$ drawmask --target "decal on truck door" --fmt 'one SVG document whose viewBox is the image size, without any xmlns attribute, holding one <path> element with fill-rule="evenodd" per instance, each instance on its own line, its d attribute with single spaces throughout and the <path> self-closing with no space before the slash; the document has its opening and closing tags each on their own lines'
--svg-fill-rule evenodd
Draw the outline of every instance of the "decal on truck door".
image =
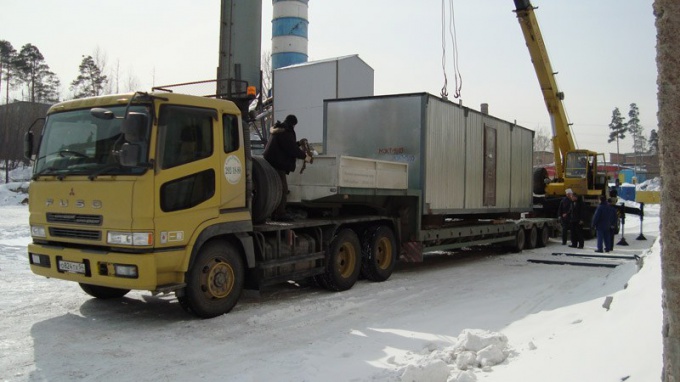
<svg viewBox="0 0 680 382">
<path fill-rule="evenodd" d="M 238 157 L 234 155 L 230 155 L 225 159 L 224 169 L 224 173 L 227 181 L 231 184 L 236 184 L 240 182 L 242 175 L 242 164 Z"/>
</svg>

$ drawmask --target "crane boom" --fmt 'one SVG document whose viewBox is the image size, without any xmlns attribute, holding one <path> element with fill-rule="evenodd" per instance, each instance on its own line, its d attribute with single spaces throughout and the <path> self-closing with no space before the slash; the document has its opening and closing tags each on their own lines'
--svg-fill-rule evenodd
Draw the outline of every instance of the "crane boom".
<svg viewBox="0 0 680 382">
<path fill-rule="evenodd" d="M 543 95 L 544 100 L 550 117 L 553 136 L 552 140 L 555 159 L 555 168 L 557 176 L 561 177 L 564 172 L 567 153 L 576 150 L 570 127 L 567 118 L 565 109 L 563 104 L 564 94 L 558 90 L 554 72 L 552 68 L 534 10 L 530 0 L 514 0 L 517 15 Z"/>
</svg>

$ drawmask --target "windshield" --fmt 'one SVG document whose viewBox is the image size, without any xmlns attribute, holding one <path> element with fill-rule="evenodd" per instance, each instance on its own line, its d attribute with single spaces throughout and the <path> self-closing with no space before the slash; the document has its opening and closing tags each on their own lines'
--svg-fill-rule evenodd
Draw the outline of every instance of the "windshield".
<svg viewBox="0 0 680 382">
<path fill-rule="evenodd" d="M 145 167 L 124 167 L 119 165 L 118 158 L 113 154 L 126 142 L 120 130 L 122 119 L 125 113 L 125 105 L 106 108 L 115 114 L 115 119 L 100 119 L 92 116 L 89 109 L 69 111 L 50 115 L 47 119 L 34 169 L 34 175 L 83 175 L 101 172 L 114 175 L 135 174 L 140 174 L 145 171 Z M 143 142 L 136 142 L 141 145 L 139 162 L 145 164 L 148 160 L 148 149 L 149 131 L 148 127 Z M 128 111 L 141 113 L 149 115 L 148 106 L 131 106 Z"/>
<path fill-rule="evenodd" d="M 588 162 L 588 156 L 586 153 L 578 152 L 571 152 L 567 154 L 567 163 L 565 171 L 565 177 L 581 178 L 585 178 L 587 170 Z"/>
</svg>

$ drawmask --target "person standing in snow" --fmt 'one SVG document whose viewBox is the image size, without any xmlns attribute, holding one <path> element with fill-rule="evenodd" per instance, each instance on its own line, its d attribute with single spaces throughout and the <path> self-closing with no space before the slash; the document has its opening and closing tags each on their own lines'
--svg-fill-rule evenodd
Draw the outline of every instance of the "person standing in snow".
<svg viewBox="0 0 680 382">
<path fill-rule="evenodd" d="M 276 209 L 272 215 L 272 220 L 279 221 L 292 221 L 293 219 L 286 215 L 286 202 L 288 191 L 287 180 L 286 175 L 295 170 L 296 164 L 296 159 L 302 159 L 309 163 L 311 161 L 311 157 L 301 150 L 298 144 L 294 128 L 298 122 L 296 116 L 291 114 L 284 119 L 283 123 L 277 122 L 270 130 L 271 135 L 263 154 L 264 159 L 275 168 L 281 180 L 282 186 L 282 194 L 281 199 Z"/>
<path fill-rule="evenodd" d="M 561 224 L 562 232 L 562 244 L 565 245 L 567 244 L 567 240 L 570 223 L 570 213 L 572 201 L 571 198 L 572 193 L 573 193 L 571 189 L 566 189 L 565 192 L 566 196 L 561 199 L 558 209 L 558 218 Z"/>
<path fill-rule="evenodd" d="M 592 225 L 595 229 L 597 234 L 597 249 L 594 251 L 602 254 L 604 246 L 604 251 L 609 252 L 612 250 L 611 245 L 612 242 L 611 233 L 612 216 L 616 216 L 616 212 L 609 204 L 605 196 L 600 196 L 600 203 L 593 216 Z"/>
<path fill-rule="evenodd" d="M 617 222 L 619 219 L 620 213 L 619 208 L 616 204 L 617 197 L 613 197 L 608 200 L 611 209 L 613 210 L 610 222 L 610 243 L 609 247 L 613 252 L 614 246 L 614 241 L 616 234 Z"/>
<path fill-rule="evenodd" d="M 582 197 L 572 192 L 571 200 L 572 198 L 572 203 L 570 212 L 571 236 L 571 245 L 568 247 L 584 249 L 584 241 L 582 229 L 584 223 L 583 218 L 585 212 L 584 203 Z"/>
</svg>

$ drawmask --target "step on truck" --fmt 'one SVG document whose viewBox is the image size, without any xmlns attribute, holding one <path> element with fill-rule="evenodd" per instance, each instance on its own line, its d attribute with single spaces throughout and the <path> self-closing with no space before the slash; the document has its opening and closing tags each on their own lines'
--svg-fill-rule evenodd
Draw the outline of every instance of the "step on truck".
<svg viewBox="0 0 680 382">
<path fill-rule="evenodd" d="M 29 267 L 36 275 L 77 282 L 85 292 L 99 299 L 121 298 L 131 290 L 146 290 L 156 294 L 174 292 L 182 308 L 204 319 L 229 312 L 236 304 L 244 288 L 254 289 L 290 280 L 312 279 L 332 291 L 349 290 L 360 276 L 375 282 L 389 280 L 397 261 L 422 261 L 423 253 L 482 245 L 501 244 L 515 251 L 545 245 L 556 226 L 554 219 L 519 219 L 532 209 L 531 177 L 532 131 L 426 94 L 401 95 L 329 102 L 325 103 L 325 155 L 317 157 L 304 173 L 289 174 L 289 204 L 296 217 L 294 222 L 273 222 L 269 218 L 281 195 L 281 183 L 275 171 L 263 158 L 251 154 L 248 130 L 235 103 L 226 100 L 160 92 L 103 96 L 62 102 L 50 108 L 40 132 L 29 129 L 25 141 L 25 154 L 33 158 L 34 170 L 29 192 L 31 242 L 28 246 Z M 41 136 L 34 149 L 34 135 Z"/>
</svg>

